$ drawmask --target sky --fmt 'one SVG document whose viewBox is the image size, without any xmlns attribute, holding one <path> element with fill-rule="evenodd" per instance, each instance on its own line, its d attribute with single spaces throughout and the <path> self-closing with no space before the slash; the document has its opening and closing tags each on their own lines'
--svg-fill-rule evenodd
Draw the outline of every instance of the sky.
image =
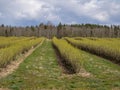
<svg viewBox="0 0 120 90">
<path fill-rule="evenodd" d="M 46 23 L 49 21 L 56 25 L 60 22 L 64 23 L 65 24 L 79 24 L 83 23 L 100 24 L 105 24 L 109 25 L 113 24 L 118 25 L 120 24 L 120 0 L 0 0 L 0 24 L 15 26 L 20 26 L 35 25 L 39 25 L 41 22 Z"/>
</svg>

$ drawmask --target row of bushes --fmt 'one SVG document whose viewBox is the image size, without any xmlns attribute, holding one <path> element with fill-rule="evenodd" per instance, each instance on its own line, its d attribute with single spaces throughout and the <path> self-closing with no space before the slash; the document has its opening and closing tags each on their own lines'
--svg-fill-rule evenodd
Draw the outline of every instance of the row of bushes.
<svg viewBox="0 0 120 90">
<path fill-rule="evenodd" d="M 33 37 L 0 37 L 0 49 L 3 48 L 8 47 L 15 44 L 16 43 L 18 43 L 24 40 L 24 41 L 33 39 Z M 35 37 L 34 36 L 34 38 L 35 38 Z"/>
<path fill-rule="evenodd" d="M 82 56 L 82 54 L 81 54 L 79 49 L 75 48 L 71 45 L 65 40 L 61 39 L 58 39 L 54 37 L 52 40 L 53 44 L 58 50 L 61 56 L 65 61 L 65 62 L 69 62 L 72 66 L 76 73 L 78 73 L 80 70 L 84 61 L 84 58 Z"/>
<path fill-rule="evenodd" d="M 0 67 L 4 67 L 11 61 L 16 59 L 16 56 L 27 51 L 31 48 L 39 44 L 43 39 L 41 38 L 33 38 L 35 39 L 24 40 L 24 39 L 19 42 L 15 43 L 14 44 L 10 46 L 5 48 L 1 48 L 0 51 Z"/>
<path fill-rule="evenodd" d="M 120 63 L 120 39 L 113 39 L 115 38 L 111 39 L 113 38 L 107 39 L 109 38 L 105 38 L 99 39 L 101 38 L 97 39 L 83 38 L 82 39 L 81 41 L 81 37 L 79 41 L 77 37 L 77 41 L 76 39 L 66 37 L 65 39 L 70 43 L 76 47 L 77 47 L 83 50 L 88 51 L 92 53 L 103 57 L 113 61 L 117 63 Z"/>
</svg>

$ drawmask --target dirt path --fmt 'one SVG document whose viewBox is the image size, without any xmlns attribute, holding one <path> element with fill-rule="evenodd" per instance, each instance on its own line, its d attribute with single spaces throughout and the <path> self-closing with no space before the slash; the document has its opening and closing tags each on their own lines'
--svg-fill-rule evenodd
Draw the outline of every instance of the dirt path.
<svg viewBox="0 0 120 90">
<path fill-rule="evenodd" d="M 25 58 L 27 58 L 30 54 L 32 54 L 32 53 L 36 48 L 38 48 L 40 45 L 42 45 L 43 42 L 44 40 L 38 45 L 35 48 L 32 48 L 27 52 L 25 54 L 19 57 L 18 60 L 15 60 L 15 61 L 11 61 L 11 63 L 10 64 L 6 66 L 6 68 L 0 68 L 0 78 L 2 78 L 12 73 L 14 71 L 19 67 L 19 65 L 25 60 Z M 4 89 L 2 89 L 0 88 L 0 90 L 4 90 Z M 7 90 L 5 89 L 5 90 Z"/>
</svg>

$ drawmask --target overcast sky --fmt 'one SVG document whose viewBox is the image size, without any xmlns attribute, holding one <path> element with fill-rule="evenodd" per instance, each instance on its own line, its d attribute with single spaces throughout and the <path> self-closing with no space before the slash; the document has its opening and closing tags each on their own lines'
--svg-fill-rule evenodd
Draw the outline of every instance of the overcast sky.
<svg viewBox="0 0 120 90">
<path fill-rule="evenodd" d="M 86 23 L 105 24 L 120 24 L 120 0 L 0 0 L 0 24 L 10 25 L 15 26 L 15 25 L 19 26 L 30 25 L 37 25 L 42 22 L 46 23 L 44 22 L 50 21 L 54 24 L 56 24 L 60 22 L 69 24 L 80 23 Z"/>
</svg>

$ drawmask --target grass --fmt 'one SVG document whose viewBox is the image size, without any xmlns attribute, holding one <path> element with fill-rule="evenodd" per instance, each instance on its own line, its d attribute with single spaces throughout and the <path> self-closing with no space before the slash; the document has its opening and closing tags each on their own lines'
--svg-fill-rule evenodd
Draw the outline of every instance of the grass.
<svg viewBox="0 0 120 90">
<path fill-rule="evenodd" d="M 55 90 L 119 90 L 120 88 L 120 68 L 119 66 L 112 63 L 111 62 L 104 59 L 88 53 L 81 51 L 83 56 L 86 58 L 84 66 L 87 72 L 91 73 L 91 76 L 89 77 L 83 77 L 78 74 L 68 75 L 63 74 L 61 69 L 57 62 L 57 61 L 54 50 L 53 50 L 52 46 L 51 41 L 46 41 L 39 47 L 27 58 L 25 60 L 16 71 L 15 71 L 10 75 L 4 78 L 0 79 L 0 87 L 3 88 L 9 88 L 13 90 Z"/>
</svg>

